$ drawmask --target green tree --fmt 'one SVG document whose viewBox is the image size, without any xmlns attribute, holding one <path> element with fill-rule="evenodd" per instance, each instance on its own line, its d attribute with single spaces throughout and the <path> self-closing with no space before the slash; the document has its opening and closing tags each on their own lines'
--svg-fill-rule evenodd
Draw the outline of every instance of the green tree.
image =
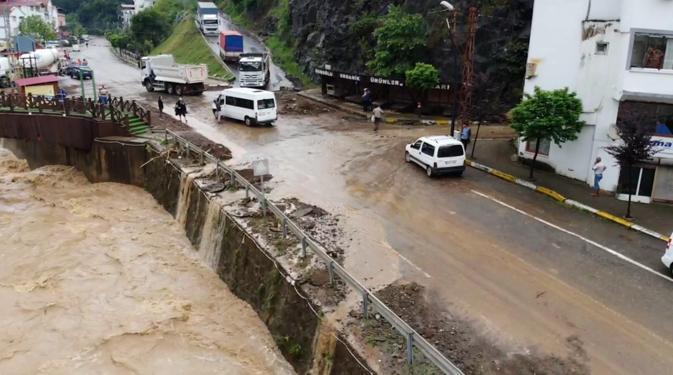
<svg viewBox="0 0 673 375">
<path fill-rule="evenodd" d="M 51 40 L 55 39 L 57 35 L 55 31 L 53 26 L 45 21 L 40 17 L 36 15 L 32 15 L 34 16 L 29 16 L 23 19 L 20 24 L 19 27 L 21 34 L 32 36 L 33 38 L 44 41 Z"/>
<path fill-rule="evenodd" d="M 422 15 L 406 13 L 400 6 L 392 6 L 381 24 L 374 32 L 376 43 L 374 58 L 366 64 L 375 74 L 383 76 L 403 76 L 405 72 L 413 68 L 415 63 L 422 60 L 423 53 L 427 40 L 427 25 Z"/>
<path fill-rule="evenodd" d="M 622 186 L 622 190 L 628 191 L 628 202 L 625 218 L 631 218 L 631 196 L 635 189 L 632 186 L 632 170 L 634 165 L 652 158 L 654 154 L 658 151 L 651 141 L 651 135 L 652 129 L 647 126 L 651 124 L 656 124 L 656 119 L 642 115 L 637 115 L 632 112 L 628 112 L 619 118 L 616 125 L 618 134 L 621 140 L 618 143 L 611 146 L 605 147 L 606 152 L 614 157 L 617 161 L 621 169 L 621 173 L 626 176 L 626 186 Z"/>
<path fill-rule="evenodd" d="M 423 63 L 416 63 L 414 67 L 405 72 L 406 81 L 406 85 L 417 93 L 418 95 L 415 99 L 425 100 L 427 92 L 439 84 L 440 79 L 438 70 L 432 65 Z"/>
<path fill-rule="evenodd" d="M 168 36 L 171 30 L 171 23 L 164 14 L 159 12 L 153 8 L 149 8 L 140 12 L 133 17 L 131 22 L 130 33 L 136 48 L 139 52 L 146 53 Z"/>
<path fill-rule="evenodd" d="M 523 140 L 527 142 L 535 141 L 535 153 L 531 164 L 529 177 L 533 179 L 533 173 L 540 146 L 540 140 L 549 139 L 559 146 L 565 142 L 577 139 L 577 135 L 584 126 L 584 122 L 579 120 L 582 109 L 582 102 L 566 88 L 552 91 L 546 91 L 536 87 L 533 97 L 527 94 L 522 102 L 513 109 L 512 127 Z"/>
</svg>

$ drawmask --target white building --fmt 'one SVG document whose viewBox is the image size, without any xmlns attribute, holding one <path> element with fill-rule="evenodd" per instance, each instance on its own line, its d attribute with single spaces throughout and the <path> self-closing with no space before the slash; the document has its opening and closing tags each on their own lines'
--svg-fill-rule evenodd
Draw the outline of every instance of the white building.
<svg viewBox="0 0 673 375">
<path fill-rule="evenodd" d="M 155 0 L 134 0 L 135 13 L 137 14 L 139 12 L 145 9 L 149 8 L 153 6 L 155 2 Z"/>
<path fill-rule="evenodd" d="M 53 5 L 51 0 L 0 0 L 0 40 L 6 40 L 19 34 L 19 25 L 24 18 L 31 16 L 38 16 L 53 26 L 56 32 L 61 24 L 59 22 L 58 9 Z"/>
<path fill-rule="evenodd" d="M 130 27 L 131 23 L 131 20 L 135 14 L 135 5 L 133 4 L 121 4 L 121 8 L 122 28 L 126 28 Z"/>
<path fill-rule="evenodd" d="M 640 201 L 647 202 L 651 200 L 673 201 L 673 0 L 535 0 L 525 86 L 525 93 L 532 93 L 536 86 L 549 90 L 567 87 L 578 94 L 584 108 L 582 119 L 587 123 L 576 141 L 566 143 L 559 147 L 547 142 L 539 159 L 550 165 L 560 174 L 593 184 L 591 167 L 595 158 L 600 155 L 608 167 L 601 185 L 603 189 L 623 193 L 622 184 L 626 171 L 620 171 L 614 159 L 605 152 L 604 147 L 616 143 L 615 125 L 620 115 L 636 112 L 654 114 L 657 119 L 651 125 L 654 140 L 660 150 L 652 161 L 637 168 L 632 172 L 637 185 L 633 190 Z M 519 144 L 519 157 L 532 158 L 534 142 Z"/>
</svg>

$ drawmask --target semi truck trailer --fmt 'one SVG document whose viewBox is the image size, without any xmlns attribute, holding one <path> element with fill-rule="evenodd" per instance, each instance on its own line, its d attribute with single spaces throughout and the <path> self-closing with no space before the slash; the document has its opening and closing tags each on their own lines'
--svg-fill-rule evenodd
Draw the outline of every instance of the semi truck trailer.
<svg viewBox="0 0 673 375">
<path fill-rule="evenodd" d="M 220 33 L 219 40 L 219 53 L 221 58 L 225 61 L 238 61 L 240 57 L 244 50 L 244 39 L 242 35 L 236 31 L 227 30 Z"/>
</svg>

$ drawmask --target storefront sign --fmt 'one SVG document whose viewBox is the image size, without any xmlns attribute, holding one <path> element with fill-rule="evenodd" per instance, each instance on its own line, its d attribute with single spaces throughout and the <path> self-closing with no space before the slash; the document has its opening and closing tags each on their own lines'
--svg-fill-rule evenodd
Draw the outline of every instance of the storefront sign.
<svg viewBox="0 0 673 375">
<path fill-rule="evenodd" d="M 333 77 L 333 72 L 327 70 L 316 68 L 315 71 L 316 74 L 329 77 Z"/>
<path fill-rule="evenodd" d="M 392 86 L 396 86 L 403 87 L 404 83 L 399 80 L 395 79 L 390 79 L 375 77 L 371 77 L 370 80 L 371 83 Z"/>
<path fill-rule="evenodd" d="M 343 73 L 339 73 L 339 78 L 348 80 L 357 81 L 359 82 L 360 80 L 360 76 L 356 75 Z"/>
<path fill-rule="evenodd" d="M 653 136 L 651 138 L 651 142 L 657 152 L 654 156 L 656 158 L 673 159 L 673 137 L 661 137 Z"/>
</svg>

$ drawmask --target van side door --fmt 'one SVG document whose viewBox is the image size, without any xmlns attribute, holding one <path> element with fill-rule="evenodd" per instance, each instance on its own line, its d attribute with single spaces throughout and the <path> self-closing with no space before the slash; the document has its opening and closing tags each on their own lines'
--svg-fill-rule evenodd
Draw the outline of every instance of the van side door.
<svg viewBox="0 0 673 375">
<path fill-rule="evenodd" d="M 434 162 L 435 148 L 435 146 L 425 141 L 421 147 L 421 153 L 420 157 L 423 164 L 427 166 L 433 166 Z"/>
</svg>

